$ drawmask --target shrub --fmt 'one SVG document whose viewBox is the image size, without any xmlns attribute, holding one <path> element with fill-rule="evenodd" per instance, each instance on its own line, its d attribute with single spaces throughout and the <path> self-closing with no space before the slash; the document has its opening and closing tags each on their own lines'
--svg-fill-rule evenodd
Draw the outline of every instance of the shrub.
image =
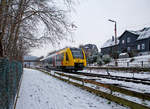
<svg viewBox="0 0 150 109">
<path fill-rule="evenodd" d="M 111 63 L 111 57 L 108 55 L 103 55 L 102 59 L 105 64 L 109 63 L 110 61 Z"/>
<path fill-rule="evenodd" d="M 132 51 L 128 52 L 130 58 L 131 57 L 137 56 L 138 52 L 137 50 L 130 50 Z"/>
<path fill-rule="evenodd" d="M 102 58 L 98 57 L 97 59 L 97 63 L 100 67 L 103 63 L 103 62 Z"/>
</svg>

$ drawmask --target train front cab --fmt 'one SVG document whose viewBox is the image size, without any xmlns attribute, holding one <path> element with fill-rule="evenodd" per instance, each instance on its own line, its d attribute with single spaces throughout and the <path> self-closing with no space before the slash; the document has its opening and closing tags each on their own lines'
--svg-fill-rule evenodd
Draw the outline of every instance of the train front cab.
<svg viewBox="0 0 150 109">
<path fill-rule="evenodd" d="M 85 54 L 83 50 L 78 48 L 67 48 L 65 53 L 64 51 L 64 58 L 63 65 L 66 70 L 75 70 L 75 71 L 79 70 L 83 70 L 83 69 L 86 65 L 86 59 Z"/>
</svg>

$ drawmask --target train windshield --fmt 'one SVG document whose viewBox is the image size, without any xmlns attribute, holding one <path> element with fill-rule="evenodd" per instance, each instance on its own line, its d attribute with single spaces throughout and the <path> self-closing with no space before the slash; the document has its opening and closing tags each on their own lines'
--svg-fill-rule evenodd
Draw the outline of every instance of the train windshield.
<svg viewBox="0 0 150 109">
<path fill-rule="evenodd" d="M 72 51 L 73 58 L 78 58 L 83 59 L 84 58 L 83 55 L 82 49 L 78 48 L 71 48 L 71 53 Z"/>
</svg>

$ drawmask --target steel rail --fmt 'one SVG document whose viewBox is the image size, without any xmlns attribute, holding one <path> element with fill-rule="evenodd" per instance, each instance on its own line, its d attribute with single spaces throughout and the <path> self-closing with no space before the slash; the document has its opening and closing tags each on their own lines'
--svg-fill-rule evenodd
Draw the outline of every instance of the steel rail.
<svg viewBox="0 0 150 109">
<path fill-rule="evenodd" d="M 82 75 L 86 76 L 97 77 L 105 78 L 115 80 L 124 81 L 128 82 L 139 83 L 147 85 L 150 85 L 150 80 L 143 79 L 137 78 L 126 77 L 118 76 L 107 75 L 101 74 L 90 73 L 82 72 L 68 72 L 70 73 Z"/>
<path fill-rule="evenodd" d="M 129 77 L 117 76 L 108 75 L 100 74 L 93 73 L 81 72 L 72 72 L 70 71 L 68 72 L 56 69 L 53 69 L 51 70 L 59 71 L 67 73 L 77 74 L 86 76 L 97 77 L 109 79 L 123 81 L 137 83 L 141 84 L 139 83 L 146 85 L 150 85 L 150 80 L 139 78 L 133 78 Z M 46 69 L 46 70 L 50 70 L 52 69 Z"/>
<path fill-rule="evenodd" d="M 104 67 L 98 66 L 100 67 L 84 67 L 87 69 L 103 69 L 107 70 L 105 69 L 114 70 L 120 71 L 118 70 L 123 71 L 127 71 L 138 72 L 145 71 L 150 72 L 150 68 L 149 67 L 145 68 L 139 67 L 113 67 L 115 66 L 111 67 Z"/>
</svg>

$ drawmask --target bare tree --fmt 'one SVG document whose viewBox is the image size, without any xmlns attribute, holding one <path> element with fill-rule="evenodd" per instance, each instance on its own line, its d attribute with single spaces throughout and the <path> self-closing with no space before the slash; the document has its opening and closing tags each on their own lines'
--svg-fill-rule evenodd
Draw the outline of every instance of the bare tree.
<svg viewBox="0 0 150 109">
<path fill-rule="evenodd" d="M 22 55 L 32 47 L 36 47 L 40 45 L 40 43 L 50 42 L 50 43 L 54 44 L 65 38 L 66 35 L 71 32 L 71 24 L 67 18 L 67 14 L 71 7 L 73 3 L 72 0 L 60 0 L 60 3 L 64 4 L 61 10 L 57 7 L 59 2 L 56 2 L 53 0 L 1 0 L 0 11 L 0 28 L 1 32 L 0 37 L 0 56 L 3 56 L 3 53 L 11 58 L 18 57 L 22 54 Z M 38 28 L 41 24 L 44 28 L 43 35 L 41 36 L 37 36 Z"/>
</svg>

